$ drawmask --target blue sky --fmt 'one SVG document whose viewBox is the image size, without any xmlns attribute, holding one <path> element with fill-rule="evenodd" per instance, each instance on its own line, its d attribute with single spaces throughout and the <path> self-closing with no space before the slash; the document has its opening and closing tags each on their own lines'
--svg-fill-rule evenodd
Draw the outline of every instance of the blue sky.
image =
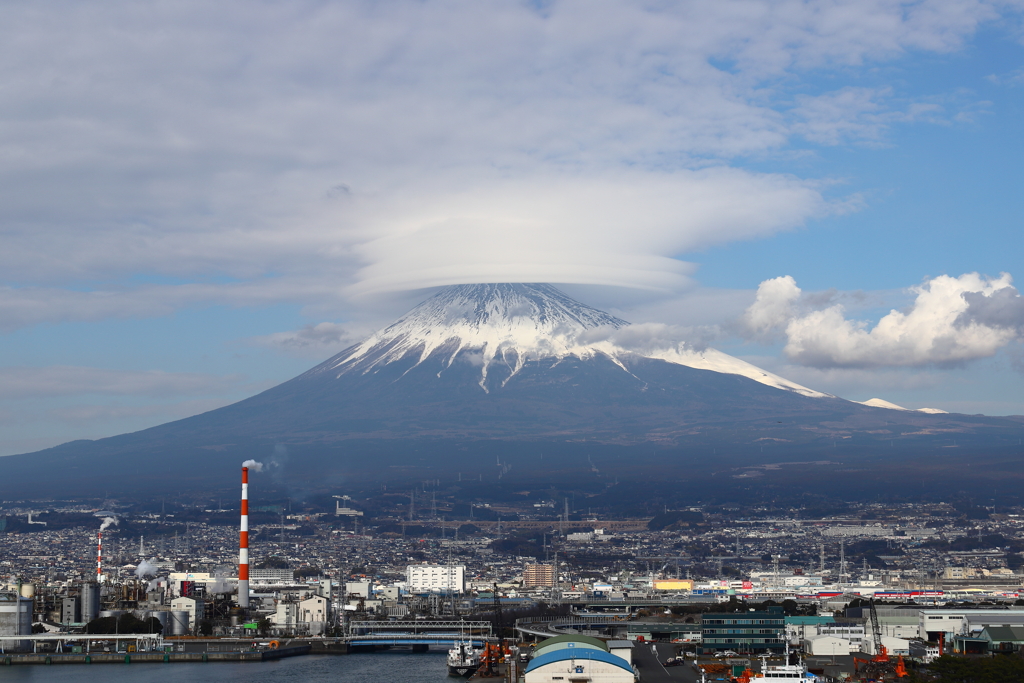
<svg viewBox="0 0 1024 683">
<path fill-rule="evenodd" d="M 663 322 L 807 386 L 855 400 L 881 397 L 902 405 L 991 414 L 1024 414 L 1024 306 L 1011 278 L 1023 276 L 1024 37 L 1021 2 L 863 0 L 859 2 L 723 1 L 714 3 L 498 2 L 196 3 L 3 6 L 0 19 L 0 455 L 131 431 L 218 407 L 284 381 L 385 324 L 443 284 L 480 281 L 547 281 L 633 322 Z"/>
</svg>

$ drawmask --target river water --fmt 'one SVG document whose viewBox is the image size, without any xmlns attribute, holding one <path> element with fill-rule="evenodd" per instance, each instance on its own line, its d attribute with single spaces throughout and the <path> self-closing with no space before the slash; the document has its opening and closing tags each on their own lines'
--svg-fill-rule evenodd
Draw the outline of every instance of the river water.
<svg viewBox="0 0 1024 683">
<path fill-rule="evenodd" d="M 48 682 L 63 679 L 80 683 L 166 683 L 180 680 L 192 683 L 260 683 L 264 681 L 303 683 L 436 683 L 454 681 L 447 676 L 445 652 L 412 653 L 407 651 L 343 655 L 309 655 L 262 662 L 160 663 L 51 665 L 19 665 L 0 668 L 0 681 Z"/>
</svg>

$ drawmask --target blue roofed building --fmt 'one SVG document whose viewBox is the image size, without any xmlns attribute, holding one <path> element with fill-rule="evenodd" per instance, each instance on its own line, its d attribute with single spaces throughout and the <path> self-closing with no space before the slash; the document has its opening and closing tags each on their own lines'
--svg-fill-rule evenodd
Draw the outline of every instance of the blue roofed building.
<svg viewBox="0 0 1024 683">
<path fill-rule="evenodd" d="M 631 664 L 622 657 L 611 653 L 605 642 L 587 636 L 561 635 L 538 643 L 524 674 L 524 683 L 571 683 L 575 681 L 586 681 L 590 683 L 635 683 L 635 673 Z"/>
</svg>

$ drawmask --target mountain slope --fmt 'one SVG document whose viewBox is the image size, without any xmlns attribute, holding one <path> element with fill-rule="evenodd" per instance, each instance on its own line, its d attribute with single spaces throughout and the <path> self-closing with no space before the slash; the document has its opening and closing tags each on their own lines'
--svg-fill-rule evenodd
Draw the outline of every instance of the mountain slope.
<svg viewBox="0 0 1024 683">
<path fill-rule="evenodd" d="M 617 466 L 616 477 L 647 467 L 684 469 L 734 456 L 755 463 L 758 459 L 833 460 L 841 443 L 848 454 L 874 452 L 886 463 L 902 450 L 920 453 L 947 447 L 1015 448 L 1024 433 L 1021 419 L 927 413 L 862 405 L 808 389 L 709 348 L 697 351 L 649 326 L 636 326 L 574 301 L 548 285 L 463 285 L 444 289 L 382 331 L 291 380 L 236 404 L 150 429 L 91 442 L 74 442 L 34 454 L 5 458 L 5 477 L 0 489 L 22 492 L 30 481 L 50 492 L 57 486 L 112 485 L 111 472 L 132 474 L 126 485 L 200 487 L 214 469 L 223 474 L 245 459 L 291 456 L 286 477 L 303 482 L 394 474 L 467 471 L 481 461 L 493 462 L 493 453 L 541 452 L 556 456 L 530 466 L 564 468 L 558 454 L 589 457 L 587 447 L 615 449 L 627 469 Z M 669 463 L 656 453 L 675 453 Z"/>
</svg>

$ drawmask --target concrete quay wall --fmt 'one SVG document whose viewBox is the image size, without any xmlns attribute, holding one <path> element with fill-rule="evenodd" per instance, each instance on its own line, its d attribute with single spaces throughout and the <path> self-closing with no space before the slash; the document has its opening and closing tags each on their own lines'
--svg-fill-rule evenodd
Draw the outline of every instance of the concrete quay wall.
<svg viewBox="0 0 1024 683">
<path fill-rule="evenodd" d="M 309 654 L 311 649 L 309 644 L 257 652 L 164 653 L 160 652 L 107 653 L 73 654 L 35 653 L 13 653 L 0 656 L 0 664 L 8 666 L 30 664 L 46 665 L 115 663 L 120 664 L 143 663 L 220 662 L 257 662 Z"/>
</svg>

